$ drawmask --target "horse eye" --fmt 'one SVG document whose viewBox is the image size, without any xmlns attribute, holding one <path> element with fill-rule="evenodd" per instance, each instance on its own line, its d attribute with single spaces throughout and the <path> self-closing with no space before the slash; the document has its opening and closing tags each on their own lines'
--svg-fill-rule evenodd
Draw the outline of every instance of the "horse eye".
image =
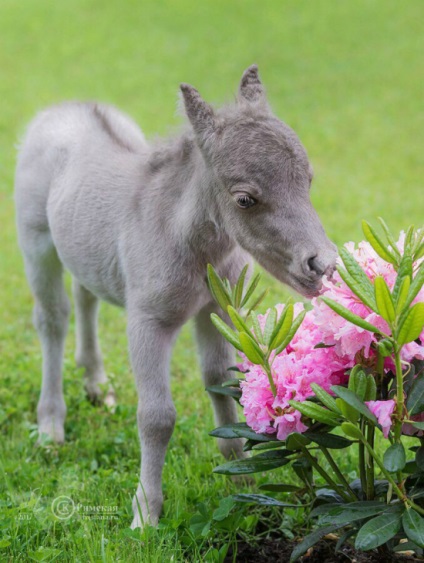
<svg viewBox="0 0 424 563">
<path fill-rule="evenodd" d="M 256 204 L 256 200 L 253 198 L 245 194 L 238 196 L 236 201 L 237 201 L 238 206 L 244 209 L 250 208 L 251 207 Z"/>
</svg>

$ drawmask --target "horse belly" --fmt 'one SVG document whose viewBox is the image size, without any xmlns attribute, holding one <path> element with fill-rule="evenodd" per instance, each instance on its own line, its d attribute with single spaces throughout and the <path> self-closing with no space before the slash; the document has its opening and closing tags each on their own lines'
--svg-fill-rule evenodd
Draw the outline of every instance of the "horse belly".
<svg viewBox="0 0 424 563">
<path fill-rule="evenodd" d="M 87 289 L 101 299 L 119 306 L 125 306 L 125 285 L 119 255 L 119 234 L 117 226 L 116 215 L 107 205 L 101 204 L 94 194 L 90 194 L 89 190 L 79 189 L 66 190 L 62 185 L 62 189 L 54 190 L 49 198 L 48 211 L 49 225 L 54 243 L 59 256 L 66 269 Z"/>
</svg>

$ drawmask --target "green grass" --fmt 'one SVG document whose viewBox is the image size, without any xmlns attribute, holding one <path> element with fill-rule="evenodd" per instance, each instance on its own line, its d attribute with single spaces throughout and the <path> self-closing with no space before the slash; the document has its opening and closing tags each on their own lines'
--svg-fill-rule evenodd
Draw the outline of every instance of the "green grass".
<svg viewBox="0 0 424 563">
<path fill-rule="evenodd" d="M 422 99 L 424 37 L 422 33 L 423 3 L 416 0 L 401 4 L 394 0 L 256 2 L 252 0 L 162 1 L 73 0 L 69 2 L 2 0 L 0 7 L 0 304 L 1 308 L 0 337 L 0 559 L 8 561 L 46 560 L 69 561 L 200 561 L 208 547 L 189 540 L 186 523 L 195 513 L 200 501 L 212 510 L 222 496 L 240 489 L 224 477 L 211 475 L 212 468 L 222 461 L 214 440 L 206 435 L 213 426 L 211 410 L 200 379 L 190 325 L 183 329 L 172 362 L 172 387 L 179 418 L 164 468 L 165 522 L 159 530 L 148 529 L 143 539 L 129 534 L 131 502 L 139 471 L 139 448 L 135 422 L 136 394 L 127 359 L 124 312 L 107 306 L 102 307 L 100 323 L 105 362 L 117 388 L 120 407 L 113 416 L 88 404 L 83 395 L 80 375 L 73 362 L 73 330 L 67 341 L 64 381 L 68 409 L 66 446 L 35 448 L 35 412 L 40 382 L 40 350 L 31 321 L 32 300 L 25 279 L 16 241 L 12 194 L 15 145 L 26 123 L 39 108 L 68 98 L 97 99 L 114 103 L 135 117 L 149 136 L 171 132 L 180 121 L 175 112 L 178 84 L 182 81 L 193 83 L 207 99 L 218 103 L 231 99 L 243 69 L 253 62 L 258 63 L 274 110 L 300 134 L 315 168 L 313 199 L 330 236 L 338 243 L 360 239 L 360 219 L 383 215 L 394 230 L 422 222 L 424 119 Z M 68 495 L 81 504 L 118 506 L 117 519 L 106 521 L 75 518 L 63 523 L 49 516 L 48 503 L 59 495 Z M 287 297 L 287 291 L 266 276 L 272 288 L 267 305 Z M 349 471 L 349 457 L 341 460 L 343 471 Z M 294 479 L 291 475 L 275 472 L 276 478 Z"/>
</svg>

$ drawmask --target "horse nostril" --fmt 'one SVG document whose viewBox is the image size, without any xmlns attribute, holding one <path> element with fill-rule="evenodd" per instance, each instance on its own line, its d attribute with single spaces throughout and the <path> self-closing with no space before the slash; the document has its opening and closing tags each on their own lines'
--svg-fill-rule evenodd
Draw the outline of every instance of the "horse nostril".
<svg viewBox="0 0 424 563">
<path fill-rule="evenodd" d="M 315 256 L 310 257 L 307 261 L 307 265 L 309 269 L 309 271 L 319 276 L 323 275 L 325 271 L 325 267 L 321 264 L 317 258 L 316 254 Z"/>
</svg>

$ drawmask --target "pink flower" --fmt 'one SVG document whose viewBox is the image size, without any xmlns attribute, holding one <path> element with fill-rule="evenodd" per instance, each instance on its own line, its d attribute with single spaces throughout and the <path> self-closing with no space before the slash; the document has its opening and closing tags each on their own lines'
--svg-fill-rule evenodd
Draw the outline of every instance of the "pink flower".
<svg viewBox="0 0 424 563">
<path fill-rule="evenodd" d="M 277 436 L 278 440 L 285 440 L 288 436 L 290 434 L 294 432 L 302 433 L 306 431 L 307 427 L 301 421 L 301 413 L 298 411 L 292 411 L 294 412 L 289 412 L 275 418 L 275 423 L 278 429 L 277 432 Z"/>
<path fill-rule="evenodd" d="M 288 347 L 278 355 L 271 355 L 270 360 L 277 395 L 273 397 L 267 375 L 261 367 L 254 365 L 245 357 L 239 367 L 245 374 L 245 380 L 241 383 L 242 395 L 241 400 L 247 424 L 256 432 L 276 434 L 278 439 L 283 440 L 292 432 L 305 432 L 306 426 L 302 423 L 300 413 L 290 406 L 289 400 L 303 401 L 314 394 L 310 384 L 317 383 L 331 394 L 331 385 L 346 383 L 348 371 L 357 363 L 365 361 L 371 368 L 375 365 L 377 336 L 347 321 L 336 313 L 318 297 L 311 301 L 312 309 L 307 312 L 302 324 Z M 322 294 L 337 302 L 369 322 L 386 334 L 390 334 L 390 328 L 384 319 L 362 303 L 345 283 L 336 270 L 331 280 L 324 278 Z M 368 242 L 361 242 L 356 246 L 351 242 L 344 245 L 352 255 L 372 282 L 381 275 L 392 290 L 398 274 L 392 264 L 386 262 L 377 254 Z M 386 438 L 391 426 L 391 415 L 395 407 L 394 400 L 368 402 L 369 409 L 377 416 Z M 402 347 L 401 356 L 403 360 L 424 359 L 424 328 L 418 342 L 412 342 Z M 258 315 L 259 326 L 264 329 L 270 310 L 263 315 Z M 394 370 L 392 357 L 386 357 L 384 365 L 385 371 Z M 295 303 L 294 310 L 295 318 L 304 308 L 303 303 Z M 424 287 L 415 298 L 413 303 L 424 302 Z M 405 236 L 402 232 L 397 247 L 402 254 Z M 417 433 L 410 425 L 404 425 L 404 433 Z M 285 305 L 276 305 L 278 317 L 282 314 Z M 414 264 L 415 270 L 424 258 Z"/>
<path fill-rule="evenodd" d="M 369 409 L 377 418 L 378 422 L 382 428 L 384 437 L 387 438 L 392 424 L 391 416 L 395 408 L 396 404 L 394 400 L 388 400 L 384 401 L 369 401 L 365 403 Z"/>
</svg>

